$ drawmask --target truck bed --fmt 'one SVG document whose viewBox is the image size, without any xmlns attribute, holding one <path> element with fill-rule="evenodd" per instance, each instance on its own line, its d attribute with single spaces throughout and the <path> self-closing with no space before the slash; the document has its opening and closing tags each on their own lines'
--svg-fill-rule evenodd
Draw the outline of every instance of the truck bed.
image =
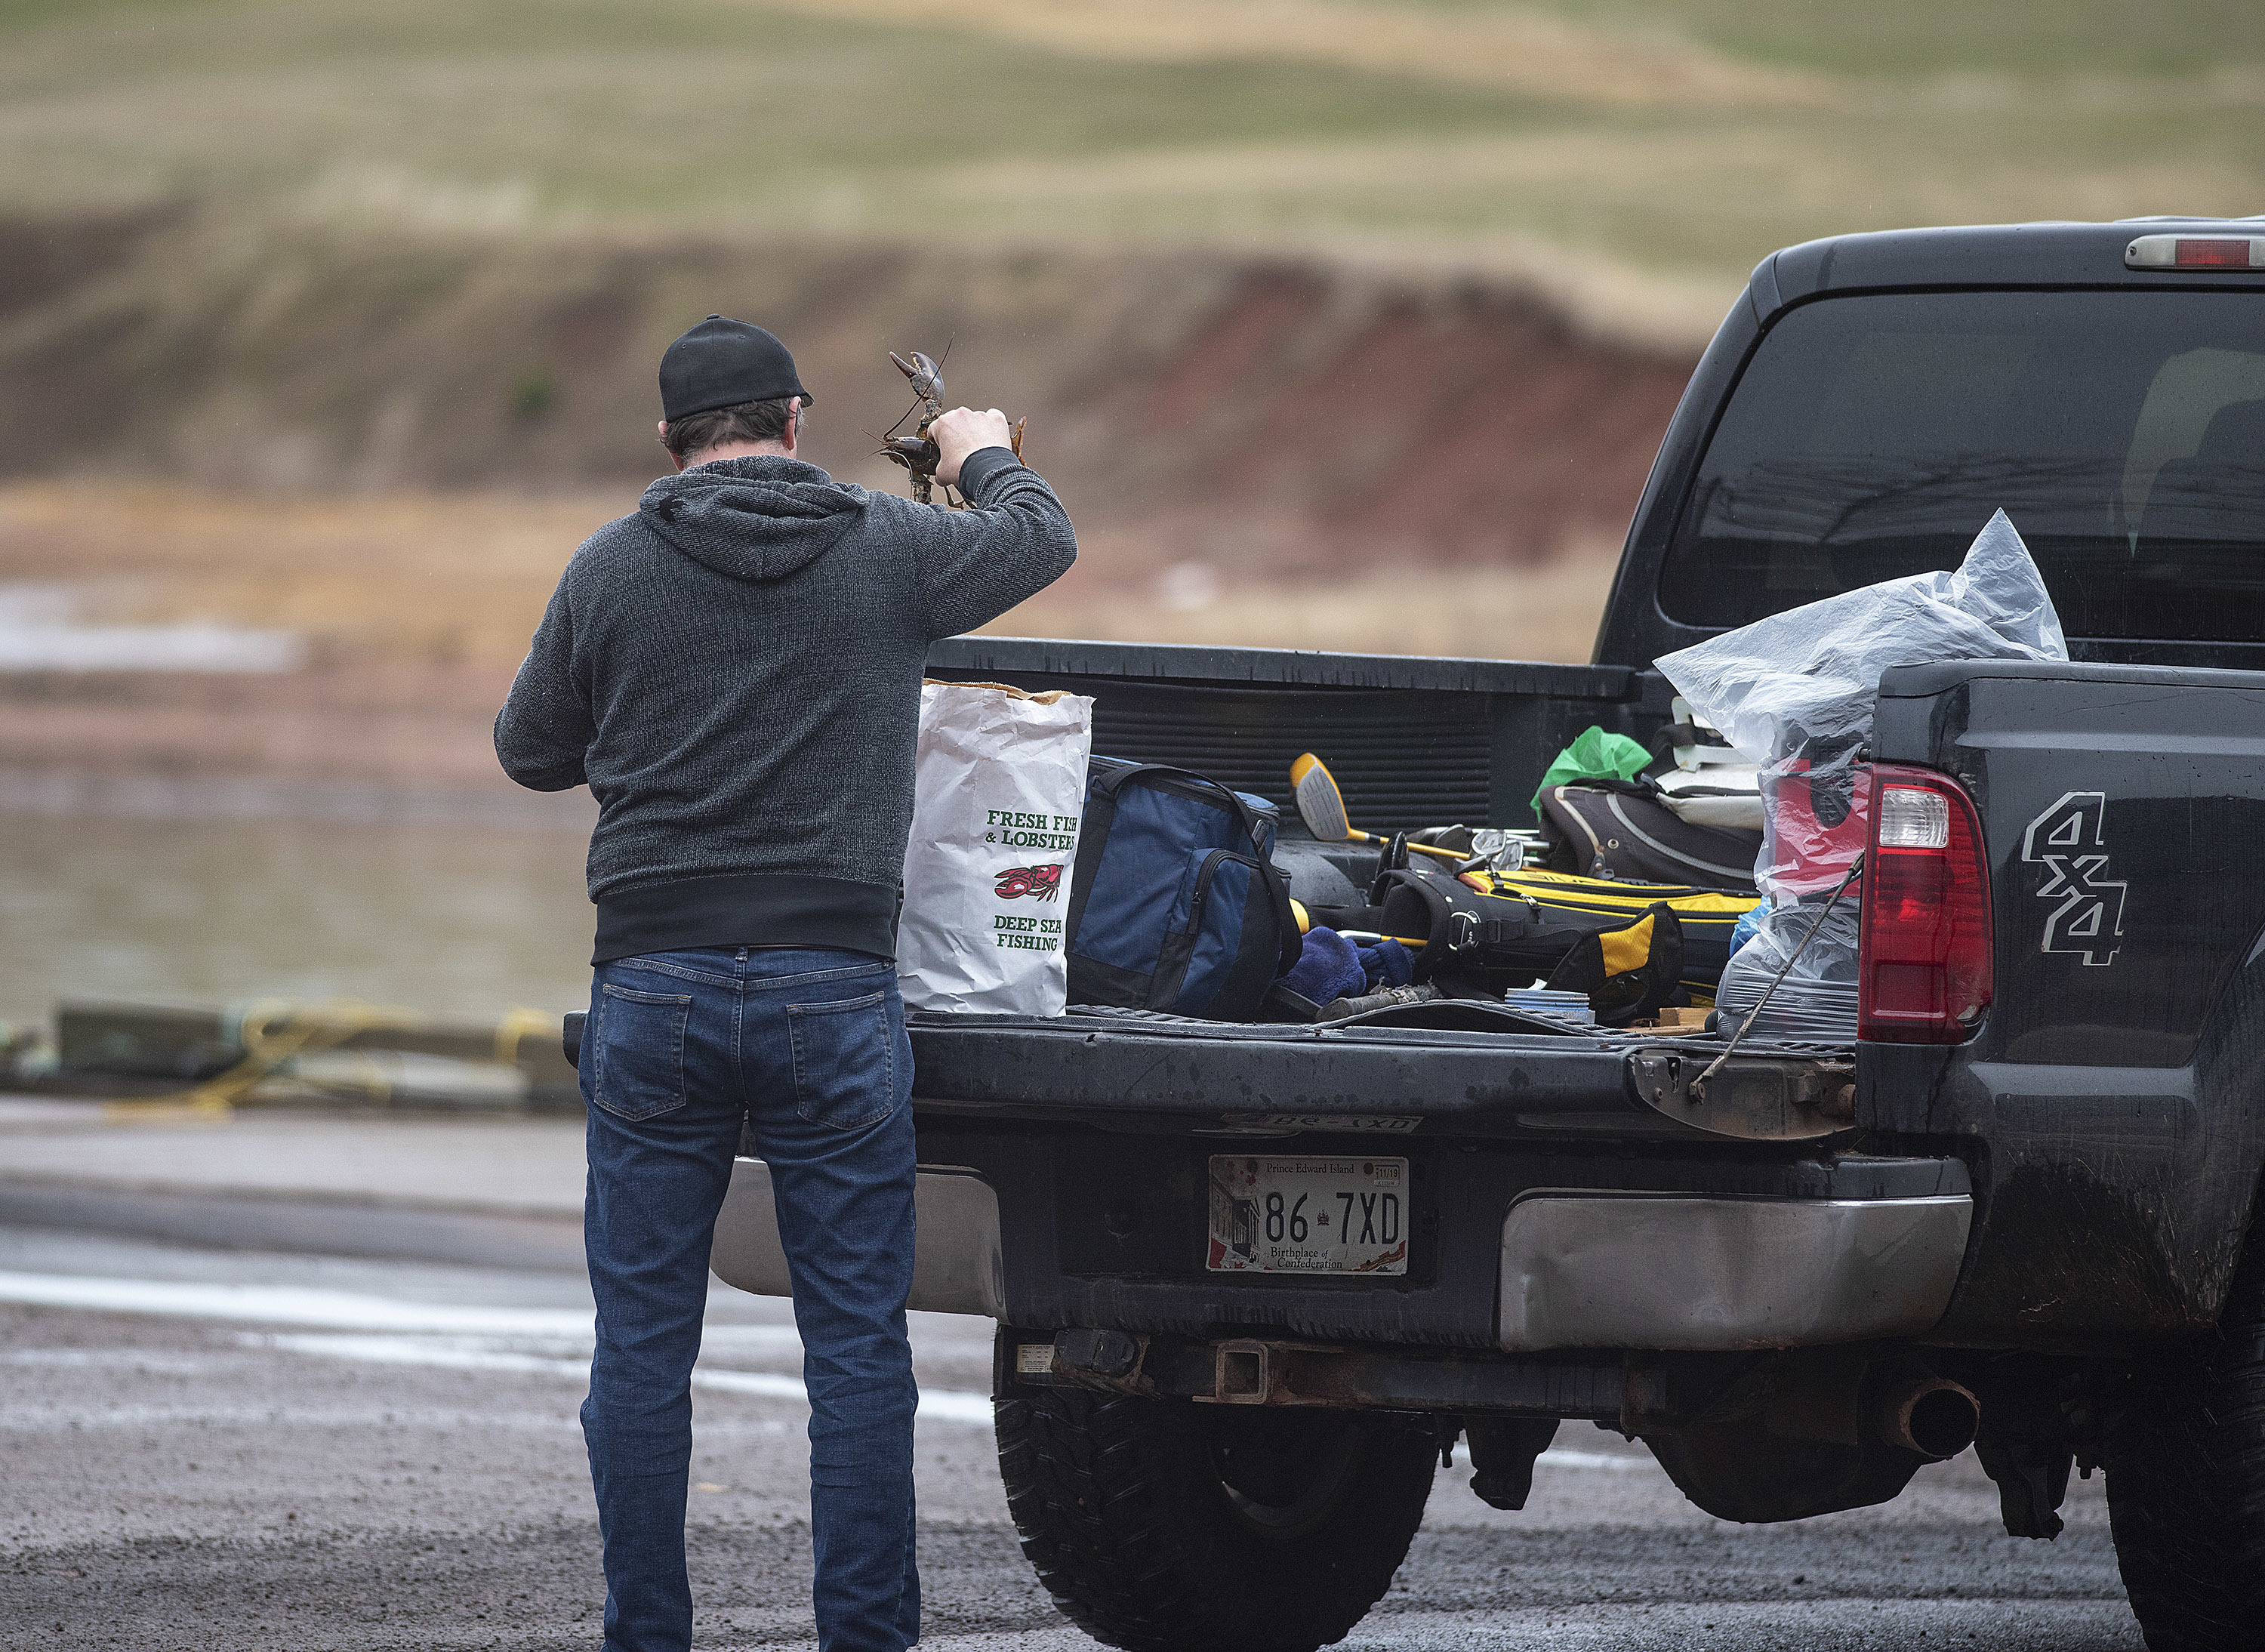
<svg viewBox="0 0 2265 1652">
<path fill-rule="evenodd" d="M 1074 1008 L 1059 1019 L 922 1014 L 910 1018 L 922 1117 L 1057 1121 L 1108 1130 L 1282 1135 L 1302 1130 L 1646 1142 L 1815 1139 L 1846 1127 L 1829 1105 L 1853 1069 L 1852 1050 L 1799 1044 L 1744 1046 L 1701 1103 L 1682 1087 L 1722 1048 L 1717 1042 L 1614 1030 L 1537 1014 L 1504 1031 L 1406 1025 L 1242 1026 L 1136 1012 Z M 1091 695 L 1095 753 L 1187 767 L 1278 803 L 1284 814 L 1281 855 L 1296 895 L 1320 906 L 1349 901 L 1366 876 L 1302 834 L 1288 777 L 1293 760 L 1312 751 L 1331 764 L 1355 825 L 1380 831 L 1453 822 L 1503 825 L 1530 819 L 1529 799 L 1550 759 L 1590 725 L 1642 737 L 1666 719 L 1669 693 L 1657 673 L 1613 666 L 975 637 L 935 644 L 929 675 Z"/>
</svg>

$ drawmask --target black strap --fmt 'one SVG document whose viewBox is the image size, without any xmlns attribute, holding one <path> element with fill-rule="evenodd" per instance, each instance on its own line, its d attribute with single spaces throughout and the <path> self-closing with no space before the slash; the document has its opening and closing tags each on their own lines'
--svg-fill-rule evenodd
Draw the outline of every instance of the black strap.
<svg viewBox="0 0 2265 1652">
<path fill-rule="evenodd" d="M 1513 924 L 1495 918 L 1481 919 L 1466 910 L 1450 907 L 1446 943 L 1450 951 L 1461 952 L 1477 947 L 1508 943 L 1526 938 L 1531 926 L 1523 919 Z"/>
<path fill-rule="evenodd" d="M 1417 980 L 1427 980 L 1431 970 L 1448 952 L 1446 930 L 1453 907 L 1446 894 L 1420 872 L 1411 870 L 1391 870 L 1380 873 L 1370 890 L 1371 903 L 1380 909 L 1385 906 L 1387 888 L 1396 885 L 1413 890 L 1424 904 L 1428 918 L 1424 942 L 1411 961 Z"/>
<path fill-rule="evenodd" d="M 1521 891 L 1482 896 L 1455 879 L 1425 870 L 1408 869 L 1381 873 L 1375 893 L 1390 884 L 1415 891 L 1424 902 L 1430 918 L 1424 945 L 1416 955 L 1420 974 L 1433 970 L 1447 959 L 1490 947 L 1511 945 L 1530 939 L 1540 912 L 1530 895 Z M 1523 910 L 1514 918 L 1475 904 L 1481 899 L 1518 904 Z"/>
<path fill-rule="evenodd" d="M 1660 795 L 1660 788 L 1653 779 L 1641 775 L 1631 781 L 1607 776 L 1585 776 L 1569 778 L 1559 783 L 1564 789 L 1656 798 Z"/>
</svg>

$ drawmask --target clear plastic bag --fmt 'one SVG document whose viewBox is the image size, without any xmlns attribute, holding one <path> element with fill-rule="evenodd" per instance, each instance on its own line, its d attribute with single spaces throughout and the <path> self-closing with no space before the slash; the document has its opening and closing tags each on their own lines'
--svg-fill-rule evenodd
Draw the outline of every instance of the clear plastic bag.
<svg viewBox="0 0 2265 1652">
<path fill-rule="evenodd" d="M 1892 666 L 1987 659 L 2067 659 L 2065 638 L 2040 573 L 2008 517 L 2000 510 L 1984 526 L 1958 569 L 1889 580 L 1794 608 L 1659 659 L 1657 666 L 1693 709 L 1761 768 L 1765 839 L 1756 863 L 1756 884 L 1771 906 L 1725 970 L 1716 999 L 1731 1027 L 1739 1023 L 1789 957 L 1795 960 L 1754 1029 L 1783 1037 L 1853 1037 L 1857 1018 L 1858 894 L 1849 887 L 1802 950 L 1801 941 L 1868 840 L 1869 746 L 1880 674 Z"/>
<path fill-rule="evenodd" d="M 1767 1037 L 1836 1040 L 1854 1037 L 1858 1011 L 1857 955 L 1861 915 L 1852 890 L 1819 917 L 1824 898 L 1757 909 L 1755 931 L 1729 960 L 1715 998 L 1728 1032 L 1738 1030 L 1782 969 L 1786 974 L 1754 1022 L 1753 1033 Z M 1803 946 L 1813 925 L 1817 933 Z"/>
<path fill-rule="evenodd" d="M 1809 741 L 1868 735 L 1880 673 L 1890 666 L 1933 661 L 2004 658 L 2067 659 L 2061 624 L 2036 565 L 2010 520 L 1999 510 L 1978 534 L 1958 569 L 1889 580 L 1793 608 L 1659 659 L 1657 665 L 1695 710 L 1752 760 L 1764 762 L 1789 751 L 1788 731 Z"/>
<path fill-rule="evenodd" d="M 1858 759 L 1870 736 L 1880 674 L 1892 666 L 1981 659 L 2066 659 L 2065 638 L 2042 577 L 2010 520 L 1999 510 L 1978 534 L 1959 567 L 1885 581 L 1786 611 L 1662 658 L 1657 666 L 1697 712 L 1764 770 L 1765 841 L 1756 868 L 1759 889 L 1781 901 L 1831 890 L 1862 848 L 1868 829 L 1867 781 Z"/>
</svg>

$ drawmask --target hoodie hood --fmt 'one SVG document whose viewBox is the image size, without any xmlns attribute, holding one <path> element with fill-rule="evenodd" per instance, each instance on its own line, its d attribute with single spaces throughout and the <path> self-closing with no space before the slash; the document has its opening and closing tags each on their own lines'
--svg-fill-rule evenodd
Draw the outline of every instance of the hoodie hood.
<svg viewBox="0 0 2265 1652">
<path fill-rule="evenodd" d="M 836 484 L 819 468 L 783 456 L 764 455 L 718 461 L 655 480 L 642 495 L 637 511 L 645 526 L 680 552 L 719 572 L 750 583 L 775 580 L 796 572 L 827 552 L 846 534 L 866 507 L 867 491 L 855 485 Z"/>
</svg>

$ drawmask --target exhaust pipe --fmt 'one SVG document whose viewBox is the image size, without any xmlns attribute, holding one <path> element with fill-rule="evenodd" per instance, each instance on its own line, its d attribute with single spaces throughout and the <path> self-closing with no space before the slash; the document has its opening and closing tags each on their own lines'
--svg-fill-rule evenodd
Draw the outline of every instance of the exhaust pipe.
<svg viewBox="0 0 2265 1652">
<path fill-rule="evenodd" d="M 1980 1407 L 1974 1394 L 1960 1384 L 1933 1375 L 1910 1375 L 1891 1379 L 1880 1389 L 1873 1406 L 1873 1423 L 1879 1436 L 1890 1445 L 1916 1453 L 1933 1462 L 1954 1457 L 1973 1444 L 1978 1430 Z"/>
</svg>

